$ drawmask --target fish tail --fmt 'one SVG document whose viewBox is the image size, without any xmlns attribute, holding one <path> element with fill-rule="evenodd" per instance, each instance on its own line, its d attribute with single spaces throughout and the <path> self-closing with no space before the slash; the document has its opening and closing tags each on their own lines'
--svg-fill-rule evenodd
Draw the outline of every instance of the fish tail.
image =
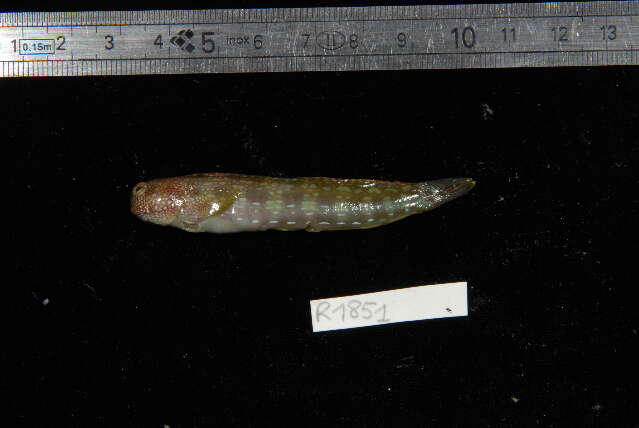
<svg viewBox="0 0 639 428">
<path fill-rule="evenodd" d="M 419 183 L 417 185 L 418 191 L 421 196 L 419 204 L 423 211 L 431 210 L 448 202 L 464 195 L 470 191 L 477 183 L 471 178 L 447 178 Z"/>
</svg>

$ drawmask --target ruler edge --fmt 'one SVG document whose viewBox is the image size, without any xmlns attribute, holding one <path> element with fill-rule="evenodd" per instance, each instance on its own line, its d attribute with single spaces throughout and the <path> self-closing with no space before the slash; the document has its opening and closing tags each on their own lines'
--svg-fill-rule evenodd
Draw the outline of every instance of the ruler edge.
<svg viewBox="0 0 639 428">
<path fill-rule="evenodd" d="M 46 11 L 24 12 L 0 12 L 0 27 L 110 26 L 139 25 L 204 24 L 243 23 L 279 23 L 303 20 L 322 22 L 373 19 L 383 10 L 385 20 L 419 19 L 450 19 L 505 17 L 514 14 L 543 17 L 564 16 L 569 14 L 573 16 L 627 16 L 639 13 L 639 1 L 635 0 L 603 1 L 598 0 L 582 2 L 482 3 L 455 4 L 384 6 L 323 6 L 288 8 L 209 9 L 169 9 L 88 11 Z M 160 20 L 160 16 L 181 19 Z M 474 14 L 463 13 L 472 7 Z"/>
<path fill-rule="evenodd" d="M 31 65 L 35 62 L 5 61 L 0 61 L 0 79 L 27 78 L 33 77 L 40 78 L 109 77 L 154 76 L 168 76 L 210 74 L 220 75 L 227 74 L 258 74 L 287 72 L 291 73 L 326 72 L 368 72 L 391 71 L 452 70 L 458 71 L 469 70 L 504 70 L 549 68 L 620 67 L 637 66 L 639 62 L 639 51 L 633 50 L 631 58 L 624 57 L 624 61 L 615 61 L 607 58 L 605 62 L 584 64 L 565 62 L 560 64 L 538 63 L 526 63 L 522 65 L 503 65 L 494 63 L 489 67 L 468 67 L 461 65 L 457 67 L 433 65 L 429 67 L 418 67 L 402 68 L 390 66 L 383 66 L 376 68 L 355 68 L 333 67 L 326 65 L 321 69 L 317 68 L 307 69 L 302 68 L 285 70 L 264 70 L 238 71 L 237 69 L 219 70 L 213 73 L 196 69 L 191 69 L 184 67 L 168 69 L 161 69 L 151 70 L 144 66 L 149 60 L 139 59 L 117 61 L 115 66 L 110 60 L 64 60 L 53 62 L 44 62 L 48 64 L 56 63 L 56 72 L 49 70 L 51 74 L 37 73 Z M 101 72 L 95 69 L 88 72 L 83 72 L 82 63 L 99 63 L 110 64 L 102 68 Z M 593 57 L 592 53 L 570 52 L 575 55 L 583 55 Z M 188 65 L 187 58 L 179 58 L 174 61 L 182 61 L 184 66 Z M 129 67 L 117 66 L 121 63 L 128 63 Z M 13 73 L 9 74 L 9 64 L 13 69 Z M 609 58 L 608 52 L 602 52 Z M 559 54 L 560 52 L 555 53 L 551 52 L 546 54 Z M 495 55 L 510 54 L 508 53 L 500 53 Z M 14 72 L 17 65 L 18 73 Z M 389 54 L 388 59 L 394 58 Z"/>
</svg>

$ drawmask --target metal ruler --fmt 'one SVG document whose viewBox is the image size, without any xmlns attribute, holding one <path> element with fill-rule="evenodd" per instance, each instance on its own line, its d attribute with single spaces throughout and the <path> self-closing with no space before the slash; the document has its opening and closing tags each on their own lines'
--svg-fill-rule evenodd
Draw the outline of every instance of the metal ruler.
<svg viewBox="0 0 639 428">
<path fill-rule="evenodd" d="M 318 71 L 491 68 L 519 67 L 637 65 L 639 46 L 639 1 L 449 5 L 209 10 L 180 10 L 0 13 L 0 76 L 60 76 Z"/>
</svg>

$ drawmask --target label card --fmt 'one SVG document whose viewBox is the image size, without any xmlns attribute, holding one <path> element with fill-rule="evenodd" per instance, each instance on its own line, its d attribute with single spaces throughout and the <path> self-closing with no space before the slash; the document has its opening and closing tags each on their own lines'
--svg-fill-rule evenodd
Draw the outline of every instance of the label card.
<svg viewBox="0 0 639 428">
<path fill-rule="evenodd" d="M 317 332 L 362 327 L 401 322 L 441 318 L 467 316 L 468 312 L 467 295 L 467 283 L 463 282 L 419 286 L 348 296 L 314 300 L 310 301 L 313 332 Z"/>
</svg>

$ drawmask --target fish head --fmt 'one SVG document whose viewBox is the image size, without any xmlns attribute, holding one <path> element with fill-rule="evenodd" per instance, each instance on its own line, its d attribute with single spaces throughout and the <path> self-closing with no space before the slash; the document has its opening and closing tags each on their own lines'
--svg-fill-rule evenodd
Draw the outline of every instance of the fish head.
<svg viewBox="0 0 639 428">
<path fill-rule="evenodd" d="M 140 182 L 133 187 L 131 195 L 131 212 L 142 220 L 160 225 L 169 225 L 174 222 L 181 212 L 187 200 L 188 189 L 180 182 L 174 179 L 158 179 L 145 182 Z"/>
</svg>

